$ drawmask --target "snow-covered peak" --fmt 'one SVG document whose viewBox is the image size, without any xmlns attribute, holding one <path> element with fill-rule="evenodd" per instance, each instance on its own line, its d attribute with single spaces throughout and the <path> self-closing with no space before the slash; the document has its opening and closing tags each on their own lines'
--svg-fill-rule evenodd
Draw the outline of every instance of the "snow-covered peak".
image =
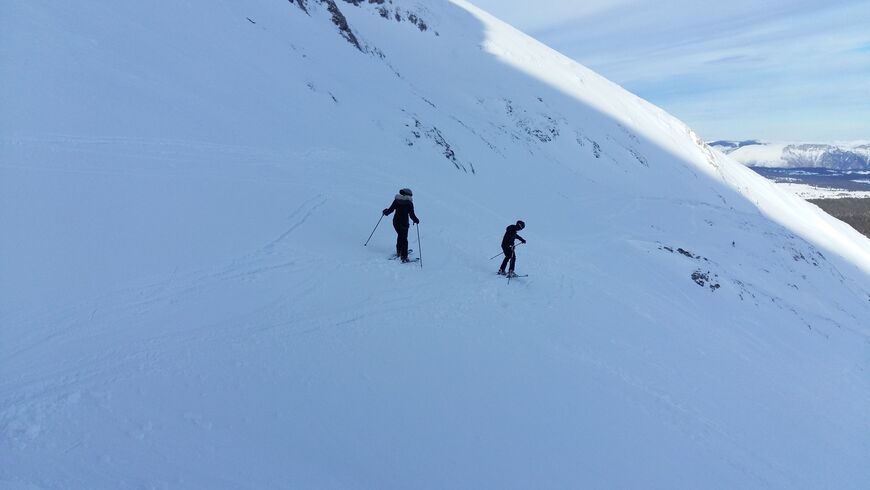
<svg viewBox="0 0 870 490">
<path fill-rule="evenodd" d="M 870 169 L 870 145 L 865 142 L 831 143 L 805 143 L 761 142 L 754 140 L 750 142 L 740 142 L 718 141 L 710 145 L 729 155 L 733 159 L 748 166 L 769 167 L 812 168 L 826 168 L 842 170 L 865 170 Z"/>
</svg>

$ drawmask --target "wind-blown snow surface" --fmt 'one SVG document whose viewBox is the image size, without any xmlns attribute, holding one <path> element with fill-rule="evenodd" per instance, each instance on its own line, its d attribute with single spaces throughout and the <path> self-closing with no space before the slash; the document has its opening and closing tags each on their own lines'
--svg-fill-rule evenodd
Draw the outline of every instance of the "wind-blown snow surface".
<svg viewBox="0 0 870 490">
<path fill-rule="evenodd" d="M 866 488 L 870 479 L 870 385 L 868 381 L 870 243 L 852 229 L 715 152 L 679 121 L 463 2 L 386 2 L 187 1 L 160 5 L 124 0 L 100 3 L 6 2 L 0 22 L 0 188 L 0 487 L 12 488 Z M 415 191 L 424 268 L 388 261 L 395 235 L 385 219 L 367 247 L 361 246 L 396 190 L 407 185 Z M 521 217 L 528 223 L 517 269 L 531 275 L 508 284 L 494 274 L 503 227 Z"/>
</svg>

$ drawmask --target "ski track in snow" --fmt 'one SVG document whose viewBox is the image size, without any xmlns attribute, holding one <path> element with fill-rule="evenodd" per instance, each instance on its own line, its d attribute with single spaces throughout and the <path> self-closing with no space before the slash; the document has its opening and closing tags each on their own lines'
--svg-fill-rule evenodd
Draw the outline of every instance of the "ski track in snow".
<svg viewBox="0 0 870 490">
<path fill-rule="evenodd" d="M 304 212 L 304 215 L 286 231 L 280 236 L 266 246 L 266 250 L 270 250 L 287 238 L 292 233 L 299 227 L 303 225 L 314 213 L 319 207 L 326 203 L 327 199 L 323 195 L 319 195 L 302 204 L 299 208 L 290 215 L 291 219 Z"/>
<path fill-rule="evenodd" d="M 246 345 L 273 344 L 278 352 L 304 338 L 334 344 L 333 349 L 348 349 L 341 332 L 354 331 L 361 336 L 391 318 L 426 310 L 433 325 L 476 311 L 482 301 L 508 310 L 520 297 L 530 311 L 547 311 L 577 300 L 577 289 L 584 290 L 612 273 L 596 261 L 584 261 L 578 266 L 588 277 L 580 281 L 556 272 L 562 264 L 554 264 L 519 282 L 490 277 L 493 272 L 484 266 L 478 279 L 456 290 L 425 286 L 450 283 L 451 271 L 425 269 L 417 285 L 426 289 L 410 294 L 398 285 L 381 292 L 389 296 L 369 305 L 370 296 L 363 295 L 337 309 L 302 307 L 307 301 L 318 302 L 329 278 L 342 275 L 342 270 L 360 268 L 371 274 L 399 277 L 416 270 L 402 270 L 383 258 L 378 248 L 389 249 L 392 232 L 388 227 L 375 237 L 376 243 L 352 262 L 334 262 L 325 257 L 306 256 L 294 242 L 330 203 L 325 193 L 311 193 L 294 197 L 297 203 L 283 218 L 287 224 L 269 240 L 219 264 L 197 270 L 174 270 L 161 280 L 116 291 L 89 302 L 40 312 L 40 316 L 20 324 L 21 331 L 47 332 L 1 354 L 10 366 L 32 353 L 51 351 L 46 346 L 110 339 L 106 347 L 71 364 L 45 359 L 40 367 L 29 362 L 27 375 L 4 383 L 0 427 L 8 449 L 24 452 L 40 445 L 46 434 L 81 410 L 93 411 L 113 422 L 121 439 L 144 442 L 163 430 L 159 421 L 129 416 L 115 406 L 111 394 L 141 379 L 177 378 L 192 386 L 199 383 L 227 388 L 244 383 L 243 378 L 225 373 L 226 380 L 218 382 L 198 369 L 190 353 L 197 351 L 246 349 Z M 635 393 L 625 402 L 697 442 L 721 448 L 717 451 L 707 450 L 712 458 L 727 445 L 727 463 L 761 486 L 772 476 L 761 477 L 757 472 L 761 466 L 781 480 L 798 484 L 787 468 L 747 445 L 725 426 L 663 389 L 583 348 L 568 357 L 605 379 L 611 379 Z M 162 311 L 185 311 L 216 292 L 285 283 L 291 288 L 226 316 L 194 321 L 180 330 L 160 327 Z M 208 415 L 209 407 L 195 399 L 174 409 L 176 420 L 204 434 L 224 430 Z M 687 289 L 674 298 L 643 290 L 633 296 L 641 303 L 656 304 L 677 314 L 692 315 L 694 295 Z M 662 200 L 689 211 L 690 236 L 711 227 L 696 209 L 728 214 L 728 208 L 692 200 Z M 627 201 L 608 216 L 607 221 L 626 221 L 647 207 L 643 200 Z M 661 254 L 662 241 L 625 238 L 640 253 Z M 586 237 L 586 251 L 594 256 L 606 252 L 606 232 L 596 238 L 594 233 Z M 746 281 L 743 286 L 765 301 L 776 305 L 781 299 Z M 791 245 L 793 254 L 812 247 L 805 243 L 792 243 L 796 238 L 783 232 L 778 238 Z M 85 439 L 73 440 L 60 452 L 68 454 L 85 449 Z M 241 374 L 251 365 L 240 357 L 231 362 Z M 604 292 L 615 304 L 625 301 L 621 294 Z M 744 216 L 755 227 L 764 227 L 758 216 Z M 451 313 L 430 306 L 450 303 Z M 843 282 L 844 278 L 831 266 L 831 276 Z M 528 263 L 525 249 L 520 251 L 520 264 Z M 127 325 L 124 331 L 133 337 L 118 336 L 120 325 Z M 40 325 L 58 325 L 62 327 L 45 331 Z M 132 147 L 115 154 L 137 154 Z M 492 327 L 498 324 L 502 315 L 494 315 Z M 806 314 L 790 309 L 798 320 Z M 150 328 L 129 330 L 130 325 L 138 325 Z M 495 326 L 499 336 L 510 334 Z M 705 254 L 704 250 L 691 248 L 694 253 Z"/>
</svg>

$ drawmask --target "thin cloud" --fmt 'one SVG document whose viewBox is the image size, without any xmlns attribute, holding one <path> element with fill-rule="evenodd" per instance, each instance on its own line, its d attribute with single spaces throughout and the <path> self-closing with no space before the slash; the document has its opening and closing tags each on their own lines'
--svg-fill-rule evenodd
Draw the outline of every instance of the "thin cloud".
<svg viewBox="0 0 870 490">
<path fill-rule="evenodd" d="M 867 82 L 870 78 L 870 31 L 865 20 L 870 19 L 870 1 L 835 0 L 823 3 L 814 0 L 795 0 L 766 2 L 739 0 L 719 2 L 629 0 L 617 2 L 596 2 L 587 10 L 577 9 L 573 2 L 525 2 L 482 0 L 478 4 L 555 48 L 680 117 L 706 137 L 728 138 L 749 128 L 757 133 L 739 136 L 767 139 L 867 139 L 870 135 Z M 535 23 L 525 23 L 522 17 L 535 9 Z M 542 20 L 547 14 L 551 15 L 549 24 Z"/>
</svg>

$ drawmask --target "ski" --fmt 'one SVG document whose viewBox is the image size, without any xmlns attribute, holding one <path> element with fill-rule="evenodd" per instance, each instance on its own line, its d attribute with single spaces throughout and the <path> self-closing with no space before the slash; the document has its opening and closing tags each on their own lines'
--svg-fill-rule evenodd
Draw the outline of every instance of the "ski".
<svg viewBox="0 0 870 490">
<path fill-rule="evenodd" d="M 511 279 L 528 277 L 528 274 L 521 274 L 523 275 L 513 273 L 509 273 L 506 275 L 507 279 L 507 283 L 510 284 Z"/>
<path fill-rule="evenodd" d="M 395 260 L 399 258 L 400 256 L 396 254 L 394 254 L 389 257 L 389 260 Z M 413 249 L 409 249 L 408 252 L 409 256 L 413 251 Z"/>
</svg>

